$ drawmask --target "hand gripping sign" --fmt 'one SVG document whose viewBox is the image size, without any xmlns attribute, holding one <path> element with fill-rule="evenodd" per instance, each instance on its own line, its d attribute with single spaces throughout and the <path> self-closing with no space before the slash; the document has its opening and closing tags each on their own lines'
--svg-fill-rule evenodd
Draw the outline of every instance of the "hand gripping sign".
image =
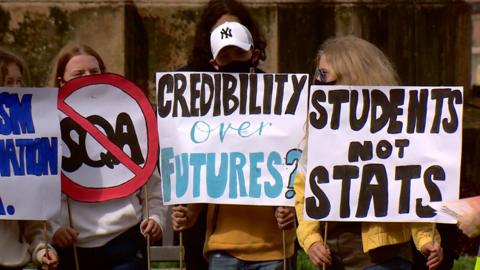
<svg viewBox="0 0 480 270">
<path fill-rule="evenodd" d="M 62 138 L 63 142 L 62 191 L 75 200 L 87 202 L 99 202 L 128 196 L 144 185 L 155 169 L 158 156 L 158 131 L 154 112 L 148 100 L 142 91 L 134 84 L 121 76 L 113 74 L 102 74 L 78 78 L 70 81 L 59 91 L 59 110 L 63 113 L 61 121 Z"/>
</svg>

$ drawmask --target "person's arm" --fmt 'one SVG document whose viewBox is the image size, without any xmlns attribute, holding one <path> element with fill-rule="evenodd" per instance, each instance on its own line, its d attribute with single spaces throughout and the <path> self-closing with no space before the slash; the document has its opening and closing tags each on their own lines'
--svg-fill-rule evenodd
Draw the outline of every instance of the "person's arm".
<svg viewBox="0 0 480 270">
<path fill-rule="evenodd" d="M 67 200 L 67 196 L 62 193 L 61 196 L 61 207 L 58 212 L 54 217 L 49 220 L 49 232 L 52 236 L 52 240 L 53 244 L 59 247 L 63 248 L 71 246 L 77 242 L 77 238 L 79 234 L 76 230 L 68 226 L 68 219 Z"/>
<path fill-rule="evenodd" d="M 153 241 L 160 240 L 162 237 L 163 233 L 166 223 L 167 207 L 163 203 L 161 189 L 161 185 L 160 174 L 156 168 L 153 174 L 147 183 L 148 203 L 149 210 L 148 212 L 149 216 L 144 218 L 144 219 L 141 223 L 141 230 L 144 235 L 149 235 Z M 144 208 L 147 206 L 145 202 L 145 192 L 143 187 L 140 191 L 140 199 Z"/>
<path fill-rule="evenodd" d="M 206 207 L 206 204 L 190 204 L 188 205 L 178 205 L 173 207 L 171 216 L 172 220 L 172 226 L 175 231 L 182 231 L 191 228 L 196 222 L 203 208 Z"/>
<path fill-rule="evenodd" d="M 462 215 L 458 218 L 458 222 L 457 225 L 462 232 L 469 237 L 473 238 L 473 237 L 480 235 L 480 212 L 475 211 L 475 212 L 470 213 Z"/>
<path fill-rule="evenodd" d="M 45 221 L 22 221 L 23 225 L 23 233 L 26 240 L 29 245 L 29 250 L 32 255 L 32 262 L 38 266 L 41 266 L 46 269 L 56 269 L 58 262 L 58 258 L 57 254 L 55 250 L 52 246 L 47 243 L 45 237 L 50 238 L 48 235 L 48 227 L 50 226 L 47 221 L 47 232 L 44 231 L 45 226 Z"/>
<path fill-rule="evenodd" d="M 276 209 L 274 214 L 277 221 L 278 228 L 282 230 L 285 230 L 293 228 L 295 219 L 295 209 L 294 207 L 282 206 L 278 206 L 274 208 Z"/>
<path fill-rule="evenodd" d="M 296 193 L 295 198 L 295 208 L 298 221 L 297 234 L 297 238 L 300 245 L 305 251 L 314 264 L 319 267 L 324 264 L 331 265 L 331 254 L 328 246 L 324 245 L 320 229 L 320 221 L 304 220 L 304 202 L 305 180 L 305 176 L 301 173 L 297 173 L 294 182 L 294 189 Z"/>
<path fill-rule="evenodd" d="M 332 263 L 332 258 L 329 247 L 324 243 L 320 229 L 320 222 L 313 220 L 303 220 L 303 210 L 305 206 L 305 175 L 302 173 L 297 173 L 294 183 L 295 197 L 295 209 L 297 212 L 298 225 L 297 230 L 297 234 L 298 242 L 305 251 L 313 264 L 320 268 L 324 263 L 329 267 Z"/>
<path fill-rule="evenodd" d="M 412 223 L 410 224 L 412 236 L 417 249 L 427 258 L 427 267 L 430 269 L 437 269 L 441 263 L 443 259 L 443 250 L 441 246 L 441 238 L 439 233 L 435 228 L 435 241 L 433 241 L 433 227 L 431 223 Z"/>
<path fill-rule="evenodd" d="M 309 247 L 314 243 L 319 241 L 323 242 L 320 230 L 320 222 L 308 220 L 304 220 L 304 193 L 305 177 L 302 173 L 297 173 L 294 181 L 295 199 L 295 205 L 296 215 L 298 220 L 297 235 L 298 241 L 301 247 L 307 252 Z"/>
</svg>

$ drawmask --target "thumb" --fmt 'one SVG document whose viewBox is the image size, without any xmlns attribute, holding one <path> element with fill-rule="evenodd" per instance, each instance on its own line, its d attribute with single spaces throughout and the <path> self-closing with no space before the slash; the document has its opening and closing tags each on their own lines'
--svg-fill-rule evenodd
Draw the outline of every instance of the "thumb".
<svg viewBox="0 0 480 270">
<path fill-rule="evenodd" d="M 147 227 L 149 219 L 148 218 L 144 219 L 141 223 L 141 225 L 140 225 L 142 229 L 145 229 Z"/>
<path fill-rule="evenodd" d="M 429 255 L 432 251 L 434 248 L 432 243 L 431 242 L 426 244 L 422 247 L 422 253 L 425 255 Z"/>
<path fill-rule="evenodd" d="M 148 219 L 146 219 L 142 221 L 140 225 L 140 230 L 142 234 L 143 234 L 147 227 L 148 223 Z"/>
</svg>

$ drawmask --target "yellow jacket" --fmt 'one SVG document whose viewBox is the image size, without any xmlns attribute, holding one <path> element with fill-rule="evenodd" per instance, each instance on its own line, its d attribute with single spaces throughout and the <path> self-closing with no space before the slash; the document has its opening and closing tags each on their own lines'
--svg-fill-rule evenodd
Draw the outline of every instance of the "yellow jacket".
<svg viewBox="0 0 480 270">
<path fill-rule="evenodd" d="M 274 214 L 276 209 L 272 206 L 229 205 L 214 205 L 210 204 L 208 209 L 207 220 L 207 238 L 205 242 L 204 250 L 205 256 L 211 251 L 224 251 L 239 259 L 249 261 L 262 261 L 279 260 L 283 259 L 283 253 L 282 232 L 277 226 L 277 222 Z M 291 257 L 294 252 L 295 231 L 293 228 L 285 231 L 286 245 L 286 256 Z"/>
<path fill-rule="evenodd" d="M 362 231 L 362 236 L 363 250 L 365 253 L 373 249 L 383 246 L 408 242 L 412 236 L 418 251 L 424 245 L 432 241 L 432 223 L 400 223 L 394 222 L 390 223 L 368 222 L 363 222 L 361 227 Z M 295 206 L 297 217 L 299 223 L 297 229 L 297 237 L 299 242 L 303 249 L 307 252 L 311 245 L 318 241 L 323 241 L 320 230 L 320 221 L 303 220 L 304 198 L 304 193 L 305 177 L 302 173 L 298 173 L 294 183 L 294 188 L 296 192 Z M 440 243 L 440 235 L 436 230 L 435 235 L 435 241 Z"/>
</svg>

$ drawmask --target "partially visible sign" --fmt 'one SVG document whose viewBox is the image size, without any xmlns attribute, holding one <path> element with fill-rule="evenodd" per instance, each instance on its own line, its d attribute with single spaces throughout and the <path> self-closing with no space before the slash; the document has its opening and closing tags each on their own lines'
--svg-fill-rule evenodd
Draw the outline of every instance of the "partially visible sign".
<svg viewBox="0 0 480 270">
<path fill-rule="evenodd" d="M 57 88 L 14 88 L 0 87 L 0 219 L 31 220 L 46 220 L 53 216 L 60 207 L 60 153 L 59 142 L 60 132 L 57 109 Z"/>
</svg>

